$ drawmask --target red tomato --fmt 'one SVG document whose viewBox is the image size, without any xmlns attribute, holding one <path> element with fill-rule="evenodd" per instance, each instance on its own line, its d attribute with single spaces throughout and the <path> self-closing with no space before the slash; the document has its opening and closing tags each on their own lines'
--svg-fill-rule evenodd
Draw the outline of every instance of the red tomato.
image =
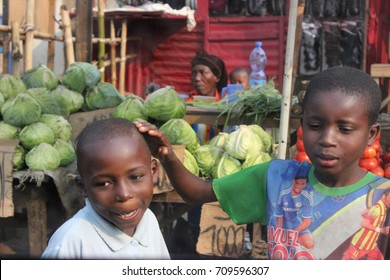
<svg viewBox="0 0 390 280">
<path fill-rule="evenodd" d="M 361 157 L 364 158 L 373 158 L 375 157 L 377 153 L 375 149 L 371 146 L 367 146 Z"/>
<path fill-rule="evenodd" d="M 298 139 L 302 139 L 303 135 L 302 127 L 300 126 L 297 130 L 297 135 Z"/>
<path fill-rule="evenodd" d="M 371 147 L 372 147 L 377 151 L 375 152 L 380 153 L 381 149 L 381 146 L 379 141 L 375 140 L 372 144 Z"/>
<path fill-rule="evenodd" d="M 390 180 L 390 165 L 387 165 L 384 170 L 384 177 L 389 178 Z"/>
<path fill-rule="evenodd" d="M 298 151 L 304 151 L 304 147 L 303 140 L 300 138 L 298 138 L 296 143 L 296 147 Z"/>
<path fill-rule="evenodd" d="M 378 165 L 378 160 L 377 162 L 376 158 L 361 158 L 359 161 L 359 166 L 363 168 L 371 171 L 371 170 L 375 169 Z"/>
<path fill-rule="evenodd" d="M 311 162 L 305 151 L 298 151 L 295 155 L 294 159 L 300 162 L 307 161 L 307 162 Z"/>
<path fill-rule="evenodd" d="M 376 175 L 381 176 L 383 177 L 384 175 L 384 171 L 382 167 L 378 165 L 377 167 L 369 171 Z"/>
<path fill-rule="evenodd" d="M 382 156 L 382 161 L 383 159 L 384 164 L 390 163 L 390 152 L 387 153 Z"/>
</svg>

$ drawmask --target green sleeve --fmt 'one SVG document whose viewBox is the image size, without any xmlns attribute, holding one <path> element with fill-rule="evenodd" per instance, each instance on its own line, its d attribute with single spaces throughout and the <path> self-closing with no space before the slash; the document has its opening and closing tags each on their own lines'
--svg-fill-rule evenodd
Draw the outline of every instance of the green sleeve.
<svg viewBox="0 0 390 280">
<path fill-rule="evenodd" d="M 259 164 L 242 170 L 234 174 L 213 180 L 213 189 L 222 208 L 236 224 L 245 224 L 255 222 L 266 224 L 266 175 L 270 161 L 265 163 Z"/>
</svg>

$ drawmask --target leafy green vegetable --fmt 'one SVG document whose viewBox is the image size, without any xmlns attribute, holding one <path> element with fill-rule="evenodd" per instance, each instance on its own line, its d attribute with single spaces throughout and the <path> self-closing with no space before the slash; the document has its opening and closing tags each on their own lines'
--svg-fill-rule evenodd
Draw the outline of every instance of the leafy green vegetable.
<svg viewBox="0 0 390 280">
<path fill-rule="evenodd" d="M 13 171 L 17 171 L 21 170 L 26 166 L 25 161 L 25 156 L 27 152 L 23 147 L 21 144 L 18 144 L 15 149 L 12 161 L 13 163 Z"/>
<path fill-rule="evenodd" d="M 69 110 L 65 103 L 64 103 L 63 99 L 57 98 L 57 96 L 56 95 L 52 95 L 51 92 L 46 88 L 42 87 L 40 88 L 32 88 L 28 89 L 25 93 L 29 95 L 37 101 L 41 107 L 41 113 L 44 114 L 54 114 L 63 116 L 68 117 L 70 114 Z"/>
<path fill-rule="evenodd" d="M 104 82 L 100 82 L 86 94 L 85 99 L 86 106 L 87 110 L 92 110 L 108 108 L 115 107 L 119 105 L 125 98 L 124 96 L 120 94 L 118 90 L 110 83 Z"/>
<path fill-rule="evenodd" d="M 112 114 L 113 118 L 121 118 L 126 119 L 132 121 L 139 119 L 147 120 L 148 118 L 145 112 L 144 107 L 144 101 L 142 98 L 135 95 L 129 95 L 117 106 Z"/>
<path fill-rule="evenodd" d="M 9 124 L 3 121 L 0 121 L 0 139 L 18 139 L 20 128 Z"/>
<path fill-rule="evenodd" d="M 51 94 L 55 96 L 58 100 L 62 100 L 61 101 L 60 103 L 65 105 L 68 109 L 70 114 L 77 112 L 83 107 L 84 101 L 84 96 L 80 93 L 74 90 L 72 90 L 62 85 L 58 85 L 56 88 L 51 91 Z"/>
<path fill-rule="evenodd" d="M 47 143 L 42 143 L 36 146 L 26 154 L 25 160 L 28 167 L 32 170 L 54 170 L 58 168 L 60 164 L 60 156 L 57 150 L 51 145 Z"/>
<path fill-rule="evenodd" d="M 60 81 L 59 80 L 57 76 L 51 69 L 44 65 L 40 65 L 34 67 L 27 71 L 23 74 L 22 79 L 27 86 L 27 88 L 37 88 L 44 87 L 50 90 L 56 88 Z"/>
<path fill-rule="evenodd" d="M 228 125 L 231 119 L 237 120 L 240 123 L 250 120 L 253 124 L 260 124 L 266 117 L 271 116 L 277 117 L 280 116 L 282 100 L 282 96 L 275 86 L 272 79 L 265 84 L 258 86 L 239 92 L 239 98 L 232 102 L 227 104 L 218 117 L 226 116 L 225 126 Z M 220 101 L 226 103 L 225 98 Z"/>
<path fill-rule="evenodd" d="M 247 158 L 248 154 L 253 153 L 257 151 L 262 151 L 264 145 L 259 136 L 250 130 L 247 125 L 240 125 L 238 130 L 231 132 L 228 137 L 224 144 L 224 150 L 230 155 L 240 160 L 244 160 Z"/>
<path fill-rule="evenodd" d="M 63 117 L 59 115 L 47 114 L 42 114 L 39 120 L 39 122 L 43 123 L 49 127 L 50 128 L 51 128 L 54 133 L 56 139 L 60 139 L 64 141 L 68 141 L 71 139 L 72 135 L 72 127 L 68 120 Z"/>
<path fill-rule="evenodd" d="M 189 171 L 195 175 L 199 176 L 199 167 L 197 162 L 194 156 L 186 149 L 183 151 L 185 152 L 184 157 L 183 164 Z"/>
<path fill-rule="evenodd" d="M 219 147 L 206 144 L 201 146 L 193 153 L 193 154 L 198 164 L 200 172 L 203 176 L 210 178 L 212 178 L 212 169 L 216 162 L 218 162 L 221 157 L 223 154 L 223 150 Z"/>
<path fill-rule="evenodd" d="M 68 67 L 64 73 L 62 81 L 63 85 L 72 90 L 74 90 L 82 94 L 84 94 L 93 88 L 99 83 L 101 78 L 99 72 L 96 67 L 89 63 L 85 62 L 74 62 Z"/>
<path fill-rule="evenodd" d="M 54 148 L 58 151 L 60 158 L 60 165 L 58 166 L 66 166 L 70 164 L 76 159 L 76 155 L 75 150 L 73 145 L 70 141 L 66 142 L 66 141 L 60 139 L 56 139 L 54 144 Z"/>
<path fill-rule="evenodd" d="M 31 149 L 39 144 L 44 142 L 50 144 L 54 144 L 55 139 L 55 135 L 52 129 L 45 124 L 41 122 L 36 122 L 31 124 L 24 127 L 21 131 L 19 135 L 19 138 L 23 147 L 27 149 L 27 150 L 31 150 Z"/>
<path fill-rule="evenodd" d="M 173 145 L 184 145 L 187 150 L 191 153 L 194 153 L 198 149 L 200 145 L 195 132 L 189 123 L 183 119 L 171 119 L 165 123 L 159 128 L 168 138 Z"/>
<path fill-rule="evenodd" d="M 264 151 L 267 153 L 271 153 L 272 151 L 272 138 L 270 134 L 263 130 L 263 128 L 258 125 L 254 124 L 250 125 L 248 125 L 248 128 L 252 130 L 253 132 L 259 136 L 262 141 L 264 145 L 263 151 Z"/>
<path fill-rule="evenodd" d="M 212 170 L 212 174 L 213 178 L 220 178 L 237 172 L 241 170 L 241 162 L 237 159 L 231 156 L 227 153 L 223 153 L 221 158 L 213 165 Z"/>
<path fill-rule="evenodd" d="M 13 97 L 9 98 L 3 105 L 1 108 L 2 117 L 5 122 L 14 126 L 21 127 L 28 125 L 35 122 L 40 118 L 41 114 L 41 107 L 37 101 L 29 95 L 25 93 L 20 93 Z"/>
<path fill-rule="evenodd" d="M 164 122 L 176 118 L 183 118 L 185 114 L 186 110 L 185 102 L 181 99 L 179 95 L 172 86 L 166 86 L 168 87 L 161 88 L 148 95 L 145 100 L 144 106 L 145 112 L 147 116 L 156 120 Z"/>
<path fill-rule="evenodd" d="M 24 93 L 27 89 L 26 85 L 21 78 L 15 76 L 10 74 L 0 74 L 0 92 L 3 96 L 5 101 L 6 100 L 15 96 L 19 93 Z"/>
</svg>

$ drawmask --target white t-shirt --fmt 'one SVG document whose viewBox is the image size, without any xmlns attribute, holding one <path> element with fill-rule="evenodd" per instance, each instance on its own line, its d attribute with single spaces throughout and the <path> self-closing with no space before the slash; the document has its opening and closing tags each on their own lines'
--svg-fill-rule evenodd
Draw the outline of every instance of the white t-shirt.
<svg viewBox="0 0 390 280">
<path fill-rule="evenodd" d="M 70 219 L 63 224 L 53 235 L 50 239 L 48 246 L 42 255 L 42 259 L 171 259 L 156 218 L 152 211 L 148 209 L 145 213 L 136 229 L 135 234 L 131 237 L 124 233 L 119 229 L 104 219 L 97 213 L 88 200 L 86 200 L 86 206 L 80 210 Z"/>
</svg>

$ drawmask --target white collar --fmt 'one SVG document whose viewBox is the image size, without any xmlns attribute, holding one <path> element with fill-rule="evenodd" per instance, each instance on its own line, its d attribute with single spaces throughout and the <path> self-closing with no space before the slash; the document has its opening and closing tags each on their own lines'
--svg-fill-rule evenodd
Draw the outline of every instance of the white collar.
<svg viewBox="0 0 390 280">
<path fill-rule="evenodd" d="M 128 235 L 102 217 L 94 208 L 88 199 L 86 199 L 86 206 L 87 214 L 90 218 L 91 223 L 96 231 L 106 244 L 114 251 L 118 251 L 130 244 L 136 242 L 144 247 L 148 247 L 149 243 L 146 237 L 146 233 L 148 221 L 149 217 L 151 213 L 151 210 L 147 209 L 135 231 L 134 235 L 132 237 Z"/>
</svg>

